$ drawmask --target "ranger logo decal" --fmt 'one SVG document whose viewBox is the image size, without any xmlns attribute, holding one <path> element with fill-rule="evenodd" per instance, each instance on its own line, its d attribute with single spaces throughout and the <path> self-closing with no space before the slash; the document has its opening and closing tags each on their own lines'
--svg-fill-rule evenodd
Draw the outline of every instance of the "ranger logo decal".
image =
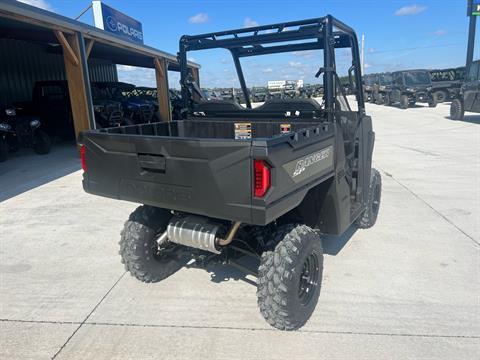
<svg viewBox="0 0 480 360">
<path fill-rule="evenodd" d="M 283 165 L 283 167 L 289 174 L 295 182 L 299 182 L 304 180 L 309 177 L 317 174 L 320 172 L 324 171 L 333 166 L 333 146 L 330 146 L 321 150 L 292 161 Z"/>
</svg>

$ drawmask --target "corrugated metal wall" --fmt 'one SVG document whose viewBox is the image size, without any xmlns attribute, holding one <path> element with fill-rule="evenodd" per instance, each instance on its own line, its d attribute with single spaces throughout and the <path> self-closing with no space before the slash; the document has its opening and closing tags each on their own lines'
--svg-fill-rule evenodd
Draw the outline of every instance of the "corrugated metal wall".
<svg viewBox="0 0 480 360">
<path fill-rule="evenodd" d="M 30 101 L 33 87 L 35 81 L 46 80 L 66 80 L 64 67 L 63 55 L 59 54 L 49 53 L 46 46 L 22 41 L 6 39 L 0 39 L 0 107 L 12 104 L 13 102 Z M 95 59 L 89 60 L 89 72 L 91 81 L 118 81 L 116 65 L 109 62 Z"/>
</svg>

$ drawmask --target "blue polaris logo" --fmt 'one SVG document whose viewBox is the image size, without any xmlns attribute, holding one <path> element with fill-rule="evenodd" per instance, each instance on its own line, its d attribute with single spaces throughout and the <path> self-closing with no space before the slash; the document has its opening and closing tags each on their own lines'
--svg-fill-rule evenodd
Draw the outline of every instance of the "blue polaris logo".
<svg viewBox="0 0 480 360">
<path fill-rule="evenodd" d="M 92 2 L 94 13 L 95 26 L 122 38 L 126 40 L 133 41 L 139 43 L 143 43 L 143 39 L 142 24 L 138 21 L 104 4 L 100 1 L 97 0 Z"/>
<path fill-rule="evenodd" d="M 117 22 L 110 16 L 108 16 L 106 20 L 106 23 L 108 27 L 111 31 L 117 31 Z"/>
</svg>

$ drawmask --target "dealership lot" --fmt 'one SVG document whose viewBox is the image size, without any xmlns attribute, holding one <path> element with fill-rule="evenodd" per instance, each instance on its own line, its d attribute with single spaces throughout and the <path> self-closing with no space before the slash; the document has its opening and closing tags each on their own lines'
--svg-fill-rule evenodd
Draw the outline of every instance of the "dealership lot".
<svg viewBox="0 0 480 360">
<path fill-rule="evenodd" d="M 72 147 L 58 147 L 44 158 L 23 151 L 0 169 L 0 358 L 117 359 L 148 358 L 177 359 L 265 359 L 372 358 L 471 359 L 480 357 L 479 259 L 480 223 L 480 115 L 468 115 L 462 123 L 448 119 L 448 104 L 441 104 L 435 109 L 419 106 L 406 110 L 369 104 L 366 111 L 373 116 L 376 135 L 374 165 L 382 172 L 383 198 L 377 225 L 369 230 L 351 230 L 342 238 L 327 237 L 324 241 L 326 256 L 323 285 L 318 306 L 311 320 L 300 331 L 286 333 L 269 328 L 258 312 L 254 286 L 237 271 L 229 268 L 213 267 L 208 271 L 190 268 L 182 270 L 163 282 L 149 285 L 140 283 L 125 273 L 119 259 L 117 242 L 122 224 L 137 205 L 88 195 L 81 189 L 81 172 Z"/>
</svg>

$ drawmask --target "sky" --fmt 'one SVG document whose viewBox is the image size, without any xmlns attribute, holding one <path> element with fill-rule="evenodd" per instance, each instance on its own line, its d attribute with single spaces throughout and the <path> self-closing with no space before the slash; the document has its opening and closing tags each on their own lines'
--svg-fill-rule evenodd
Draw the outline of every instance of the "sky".
<svg viewBox="0 0 480 360">
<path fill-rule="evenodd" d="M 365 34 L 365 73 L 369 73 L 418 68 L 445 68 L 465 65 L 468 28 L 468 18 L 466 14 L 466 0 L 247 0 L 199 0 L 195 1 L 187 0 L 106 0 L 105 3 L 142 22 L 145 44 L 173 54 L 178 52 L 178 39 L 185 34 L 191 35 L 280 22 L 313 18 L 331 14 L 354 28 L 359 38 Z M 281 54 L 242 59 L 243 68 L 248 86 L 266 86 L 268 80 L 303 79 L 305 83 L 315 83 L 314 73 L 323 65 L 323 56 L 321 51 Z M 189 53 L 189 58 L 201 65 L 200 78 L 202 87 L 239 87 L 230 55 L 224 50 L 217 49 Z M 21 0 L 71 18 L 77 17 L 91 2 L 84 0 Z M 118 65 L 119 80 L 143 86 L 155 86 L 154 70 Z M 349 54 L 339 49 L 337 64 L 340 75 L 345 74 L 350 62 Z M 475 49 L 475 58 L 480 57 L 480 32 L 477 25 L 477 38 Z M 178 87 L 178 74 L 169 73 L 170 87 Z M 93 14 L 90 10 L 78 20 L 93 24 Z"/>
</svg>

